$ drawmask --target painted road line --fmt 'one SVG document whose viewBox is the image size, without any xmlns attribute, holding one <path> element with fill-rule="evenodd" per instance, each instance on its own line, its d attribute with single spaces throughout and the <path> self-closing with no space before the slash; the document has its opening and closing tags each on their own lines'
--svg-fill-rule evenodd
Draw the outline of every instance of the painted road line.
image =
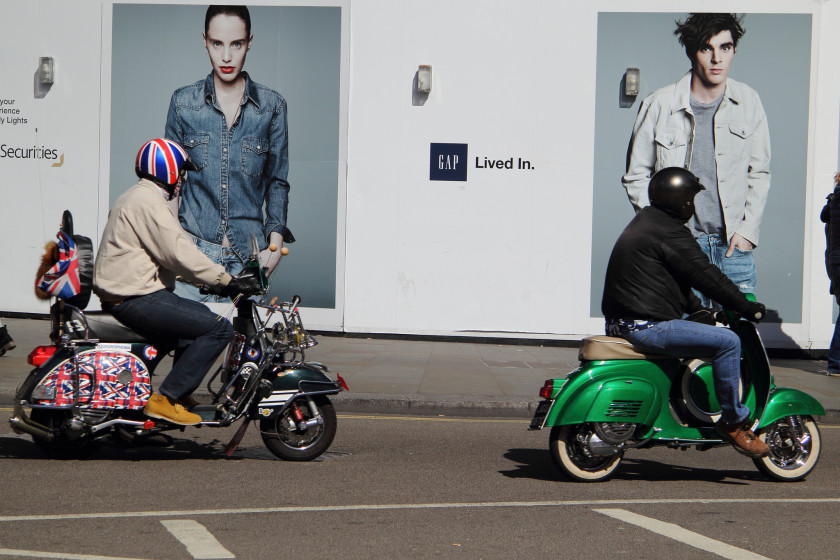
<svg viewBox="0 0 840 560">
<path fill-rule="evenodd" d="M 212 515 L 239 515 L 285 513 L 321 513 L 358 511 L 494 508 L 568 507 L 581 506 L 588 507 L 642 505 L 681 505 L 732 504 L 736 505 L 757 504 L 772 504 L 779 505 L 801 503 L 812 505 L 825 504 L 840 504 L 840 497 L 825 498 L 751 498 L 739 499 L 733 498 L 709 499 L 705 498 L 691 499 L 564 500 L 552 501 L 478 502 L 378 504 L 363 504 L 312 506 L 285 506 L 261 508 L 219 509 L 81 513 L 0 516 L 0 522 L 43 521 L 132 518 L 177 517 Z"/>
<path fill-rule="evenodd" d="M 623 509 L 592 509 L 596 512 L 642 528 L 696 548 L 713 553 L 730 560 L 770 560 L 766 557 L 704 536 L 700 534 L 683 528 L 678 525 L 661 521 L 656 519 L 636 514 Z"/>
<path fill-rule="evenodd" d="M 181 519 L 169 519 L 160 521 L 168 531 L 186 547 L 189 554 L 196 559 L 227 559 L 236 557 L 222 546 L 220 542 L 202 525 L 193 520 Z"/>
<path fill-rule="evenodd" d="M 31 558 L 50 559 L 73 560 L 143 560 L 141 559 L 134 559 L 122 556 L 118 557 L 93 555 L 58 553 L 39 551 L 34 551 L 0 548 L 0 556 L 10 556 L 16 558 Z"/>
</svg>

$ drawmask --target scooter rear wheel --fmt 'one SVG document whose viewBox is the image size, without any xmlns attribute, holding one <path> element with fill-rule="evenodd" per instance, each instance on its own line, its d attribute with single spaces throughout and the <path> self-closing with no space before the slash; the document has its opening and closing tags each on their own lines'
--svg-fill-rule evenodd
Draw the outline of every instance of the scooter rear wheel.
<svg viewBox="0 0 840 560">
<path fill-rule="evenodd" d="M 770 453 L 765 457 L 753 459 L 756 466 L 762 473 L 777 481 L 791 482 L 801 480 L 813 470 L 817 463 L 820 454 L 821 444 L 820 432 L 815 421 L 809 416 L 789 416 L 784 417 L 757 431 L 757 436 L 770 447 Z"/>
<path fill-rule="evenodd" d="M 555 464 L 565 475 L 574 480 L 585 482 L 594 482 L 608 480 L 618 468 L 623 457 L 623 450 L 606 457 L 592 455 L 586 444 L 586 438 L 594 433 L 588 425 L 584 424 L 566 425 L 553 427 L 550 436 L 550 449 L 552 458 Z"/>
</svg>

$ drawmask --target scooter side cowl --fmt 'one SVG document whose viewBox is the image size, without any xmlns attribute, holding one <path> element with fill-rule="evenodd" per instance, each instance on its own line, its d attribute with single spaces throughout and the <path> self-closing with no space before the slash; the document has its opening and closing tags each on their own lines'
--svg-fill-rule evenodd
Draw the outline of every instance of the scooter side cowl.
<svg viewBox="0 0 840 560">
<path fill-rule="evenodd" d="M 667 378 L 660 367 L 654 363 L 641 361 L 634 363 L 632 372 L 628 372 L 627 361 L 603 362 L 592 363 L 593 367 L 589 367 L 585 364 L 570 375 L 556 396 L 545 425 L 549 426 L 590 422 L 625 422 L 651 426 L 659 413 L 660 390 L 655 381 L 661 378 L 667 383 Z"/>
</svg>

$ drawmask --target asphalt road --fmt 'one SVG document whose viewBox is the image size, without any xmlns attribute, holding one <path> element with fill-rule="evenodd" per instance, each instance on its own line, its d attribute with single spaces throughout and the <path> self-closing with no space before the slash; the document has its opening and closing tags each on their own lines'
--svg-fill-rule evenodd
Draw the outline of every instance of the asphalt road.
<svg viewBox="0 0 840 560">
<path fill-rule="evenodd" d="M 822 457 L 814 472 L 801 483 L 775 483 L 765 479 L 748 459 L 724 447 L 703 452 L 656 449 L 628 451 L 618 474 L 610 482 L 590 484 L 567 482 L 553 465 L 548 452 L 548 431 L 528 432 L 524 420 L 387 417 L 340 415 L 338 435 L 330 451 L 313 463 L 290 463 L 276 460 L 263 446 L 254 425 L 231 460 L 221 451 L 235 429 L 188 429 L 168 448 L 104 449 L 87 461 L 47 460 L 26 437 L 13 434 L 6 423 L 11 411 L 0 407 L 0 558 L 150 559 L 230 558 L 255 559 L 293 557 L 322 558 L 678 558 L 683 559 L 836 558 L 840 543 L 840 426 L 822 425 Z"/>
</svg>

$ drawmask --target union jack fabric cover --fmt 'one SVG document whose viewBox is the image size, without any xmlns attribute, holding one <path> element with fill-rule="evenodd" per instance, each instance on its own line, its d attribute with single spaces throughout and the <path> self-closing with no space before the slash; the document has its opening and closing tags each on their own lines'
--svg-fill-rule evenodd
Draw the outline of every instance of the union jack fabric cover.
<svg viewBox="0 0 840 560">
<path fill-rule="evenodd" d="M 59 260 L 53 267 L 42 276 L 37 284 L 38 288 L 59 298 L 68 299 L 78 294 L 81 290 L 77 250 L 76 245 L 72 238 L 63 231 L 57 233 L 59 253 Z"/>
<path fill-rule="evenodd" d="M 79 355 L 76 363 L 71 358 L 50 374 L 38 385 L 45 388 L 55 387 L 55 398 L 48 401 L 35 401 L 39 404 L 48 404 L 56 406 L 68 406 L 73 404 L 75 395 L 74 369 L 78 366 L 79 380 L 79 407 L 84 408 L 103 408 L 140 409 L 144 407 L 151 393 L 151 384 L 150 373 L 143 361 L 131 353 L 94 351 L 88 351 Z M 131 373 L 131 380 L 127 383 L 120 383 L 120 373 L 125 371 Z M 91 392 L 91 381 L 95 378 L 95 390 Z"/>
</svg>

